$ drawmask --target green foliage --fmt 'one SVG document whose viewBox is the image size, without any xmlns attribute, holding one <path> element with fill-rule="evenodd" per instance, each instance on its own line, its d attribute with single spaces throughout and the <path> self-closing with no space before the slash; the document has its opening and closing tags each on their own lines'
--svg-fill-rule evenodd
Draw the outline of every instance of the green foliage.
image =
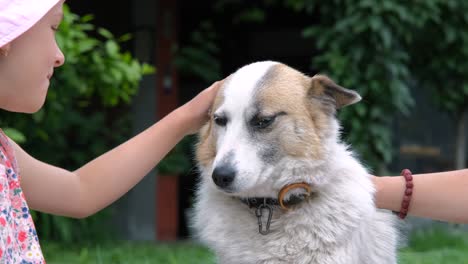
<svg viewBox="0 0 468 264">
<path fill-rule="evenodd" d="M 344 87 L 357 90 L 363 98 L 362 102 L 342 110 L 340 115 L 344 128 L 344 134 L 348 140 L 369 165 L 381 172 L 392 159 L 392 144 L 391 129 L 392 119 L 396 112 L 407 113 L 409 108 L 413 103 L 409 86 L 412 79 L 410 66 L 410 55 L 407 47 L 413 43 L 413 33 L 430 21 L 435 19 L 432 12 L 435 7 L 430 1 L 416 2 L 407 2 L 387 1 L 379 2 L 366 0 L 354 1 L 341 0 L 324 2 L 310 0 L 308 1 L 286 1 L 293 9 L 309 13 L 318 13 L 320 18 L 317 23 L 306 28 L 303 32 L 304 36 L 313 38 L 316 42 L 319 53 L 313 60 L 314 67 L 327 74 Z"/>
<path fill-rule="evenodd" d="M 183 175 L 189 172 L 192 167 L 191 159 L 193 151 L 192 147 L 195 141 L 194 136 L 187 136 L 179 142 L 157 165 L 158 172 L 161 174 L 170 175 Z"/>
<path fill-rule="evenodd" d="M 344 134 L 362 156 L 365 162 L 377 169 L 381 169 L 392 160 L 392 147 L 391 128 L 392 116 L 397 112 L 407 112 L 412 103 L 408 85 L 410 80 L 409 57 L 405 43 L 412 41 L 412 31 L 424 25 L 431 17 L 427 15 L 433 6 L 423 3 L 401 3 L 389 1 L 379 2 L 364 0 L 359 1 L 339 0 L 333 1 L 299 0 L 265 0 L 260 3 L 246 3 L 224 0 L 220 0 L 214 6 L 219 10 L 231 10 L 234 23 L 263 23 L 268 15 L 261 7 L 283 6 L 285 12 L 298 12 L 315 17 L 313 25 L 304 28 L 302 36 L 312 38 L 317 42 L 316 47 L 311 47 L 311 54 L 318 49 L 318 55 L 312 59 L 313 67 L 326 74 L 345 87 L 357 90 L 364 99 L 361 103 L 344 109 L 339 113 L 344 125 Z"/>
<path fill-rule="evenodd" d="M 364 161 L 378 173 L 385 173 L 386 165 L 390 163 L 394 155 L 392 132 L 393 118 L 399 113 L 407 114 L 414 103 L 409 89 L 433 89 L 435 101 L 440 108 L 456 116 L 468 108 L 468 46 L 464 44 L 468 41 L 468 2 L 452 0 L 405 1 L 339 0 L 329 1 L 305 0 L 263 0 L 256 3 L 225 0 L 218 0 L 213 7 L 222 16 L 229 14 L 233 24 L 255 24 L 264 23 L 267 19 L 268 13 L 265 8 L 277 6 L 284 7 L 283 12 L 295 12 L 312 17 L 313 24 L 304 28 L 303 37 L 315 39 L 316 46 L 311 48 L 311 54 L 318 52 L 312 59 L 313 68 L 328 75 L 338 83 L 348 88 L 357 90 L 363 96 L 363 101 L 340 111 L 339 117 L 344 127 L 343 136 L 353 145 Z M 202 76 L 202 64 L 187 61 L 185 68 L 193 67 L 200 72 L 194 75 Z M 199 54 L 203 54 L 204 41 L 198 41 L 196 45 L 191 45 Z M 207 38 L 212 46 L 217 38 Z"/>
<path fill-rule="evenodd" d="M 10 139 L 11 139 L 17 143 L 20 144 L 25 142 L 26 140 L 24 134 L 17 130 L 18 129 L 7 127 L 2 128 L 2 129 L 6 135 L 8 135 Z"/>
<path fill-rule="evenodd" d="M 38 159 L 71 170 L 75 169 L 116 145 L 131 135 L 128 108 L 128 104 L 137 90 L 139 82 L 143 75 L 154 71 L 149 65 L 139 63 L 127 52 L 120 51 L 118 42 L 128 40 L 129 36 L 125 35 L 119 39 L 114 38 L 110 32 L 100 28 L 96 29 L 91 23 L 92 16 L 80 17 L 74 14 L 65 5 L 64 10 L 64 19 L 56 36 L 58 43 L 66 57 L 66 63 L 55 71 L 44 107 L 38 112 L 32 115 L 12 113 L 2 113 L 1 126 L 9 128 L 5 132 L 20 143 L 25 150 Z M 111 212 L 105 211 L 96 216 L 82 221 L 38 213 L 34 215 L 40 238 L 57 239 L 66 242 L 89 239 L 103 229 L 102 221 Z"/>
<path fill-rule="evenodd" d="M 73 95 L 85 98 L 78 106 L 85 107 L 92 102 L 85 100 L 94 95 L 99 97 L 104 107 L 115 106 L 120 103 L 129 103 L 132 95 L 136 94 L 137 88 L 137 84 L 141 78 L 142 74 L 152 73 L 153 68 L 146 64 L 141 64 L 137 61 L 133 59 L 130 53 L 120 51 L 119 42 L 128 40 L 130 35 L 125 35 L 117 39 L 107 30 L 103 28 L 96 28 L 88 22 L 92 19 L 92 16 L 85 16 L 81 18 L 74 14 L 70 13 L 65 6 L 66 15 L 60 27 L 60 30 L 57 35 L 57 39 L 63 51 L 66 52 L 66 59 L 67 63 L 60 68 L 60 73 L 55 84 L 57 84 L 61 87 L 66 86 L 74 91 Z M 99 39 L 90 36 L 98 34 Z M 81 65 L 86 67 L 75 67 Z M 70 95 L 67 99 L 71 100 Z"/>
<path fill-rule="evenodd" d="M 455 118 L 468 108 L 468 61 L 468 47 L 466 43 L 468 40 L 468 2 L 464 1 L 451 1 L 433 0 L 428 2 L 434 4 L 433 19 L 422 28 L 422 30 L 415 32 L 417 41 L 416 45 L 411 46 L 411 52 L 414 54 L 413 67 L 416 74 L 418 83 L 423 87 L 432 89 L 434 101 L 439 108 Z"/>
<path fill-rule="evenodd" d="M 198 29 L 192 32 L 188 43 L 180 47 L 176 52 L 175 64 L 181 74 L 188 76 L 194 76 L 208 83 L 210 83 L 221 78 L 221 67 L 218 59 L 219 49 L 216 43 L 217 39 L 217 35 L 211 21 L 202 21 L 198 27 Z"/>
<path fill-rule="evenodd" d="M 216 12 L 222 14 L 228 12 L 232 12 L 232 24 L 240 24 L 244 23 L 249 24 L 256 24 L 263 23 L 268 15 L 264 9 L 265 7 L 277 5 L 277 0 L 248 1 L 244 2 L 237 1 L 225 0 L 218 0 L 215 4 L 214 8 Z"/>
<path fill-rule="evenodd" d="M 465 125 L 468 112 L 468 78 L 467 74 L 468 68 L 468 48 L 465 44 L 468 39 L 468 2 L 464 1 L 451 1 L 433 0 L 429 2 L 434 4 L 436 12 L 434 12 L 434 19 L 425 25 L 422 30 L 416 32 L 417 45 L 411 47 L 415 58 L 412 62 L 417 81 L 420 86 L 433 90 L 433 100 L 436 106 L 450 116 L 455 121 L 457 128 L 454 136 L 456 149 L 455 160 L 455 169 L 461 169 L 466 167 L 466 130 Z"/>
<path fill-rule="evenodd" d="M 383 1 L 379 2 L 368 0 L 352 1 L 344 0 L 330 1 L 325 3 L 313 0 L 284 0 L 286 5 L 294 10 L 319 15 L 319 22 L 305 29 L 304 36 L 315 38 L 320 54 L 313 59 L 315 67 L 328 73 L 342 85 L 359 91 L 364 99 L 362 103 L 344 110 L 341 114 L 347 137 L 359 151 L 365 160 L 375 167 L 380 168 L 392 160 L 391 120 L 395 112 L 407 113 L 408 109 L 412 104 L 409 86 L 425 89 L 432 89 L 436 105 L 460 121 L 463 112 L 468 109 L 468 48 L 465 44 L 468 39 L 468 1 L 456 1 L 433 0 L 413 2 Z"/>
</svg>

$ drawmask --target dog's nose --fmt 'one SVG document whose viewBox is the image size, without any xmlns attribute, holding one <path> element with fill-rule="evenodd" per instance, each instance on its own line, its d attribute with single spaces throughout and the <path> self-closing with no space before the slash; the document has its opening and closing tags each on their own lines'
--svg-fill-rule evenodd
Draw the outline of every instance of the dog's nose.
<svg viewBox="0 0 468 264">
<path fill-rule="evenodd" d="M 225 188 L 229 186 L 233 181 L 235 177 L 236 173 L 236 171 L 234 167 L 230 165 L 220 165 L 222 166 L 217 166 L 214 170 L 212 176 L 212 178 L 216 185 L 222 188 Z"/>
</svg>

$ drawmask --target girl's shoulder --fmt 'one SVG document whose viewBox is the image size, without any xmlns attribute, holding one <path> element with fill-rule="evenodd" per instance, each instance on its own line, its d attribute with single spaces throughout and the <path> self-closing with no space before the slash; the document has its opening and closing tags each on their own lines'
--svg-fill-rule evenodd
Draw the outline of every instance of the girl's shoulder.
<svg viewBox="0 0 468 264">
<path fill-rule="evenodd" d="M 45 263 L 42 254 L 33 220 L 30 214 L 28 205 L 20 185 L 20 178 L 16 166 L 13 146 L 10 140 L 0 128 L 0 263 Z"/>
<path fill-rule="evenodd" d="M 11 143 L 9 138 L 8 137 L 0 127 L 0 155 L 6 155 L 6 160 L 4 157 L 0 157 L 0 162 L 7 160 L 9 164 L 13 169 L 13 170 L 18 171 L 18 169 L 16 159 L 14 154 L 14 150 Z"/>
</svg>

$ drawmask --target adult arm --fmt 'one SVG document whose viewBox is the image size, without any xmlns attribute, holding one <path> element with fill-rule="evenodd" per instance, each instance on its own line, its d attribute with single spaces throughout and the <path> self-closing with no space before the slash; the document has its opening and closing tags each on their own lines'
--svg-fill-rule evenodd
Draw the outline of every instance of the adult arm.
<svg viewBox="0 0 468 264">
<path fill-rule="evenodd" d="M 433 173 L 413 175 L 414 188 L 409 209 L 409 214 L 411 215 L 450 222 L 463 223 L 468 223 L 468 169 L 461 170 Z M 401 176 L 374 177 L 372 178 L 376 188 L 375 200 L 377 207 L 396 211 L 400 210 L 402 200 L 405 189 L 405 179 Z"/>
</svg>

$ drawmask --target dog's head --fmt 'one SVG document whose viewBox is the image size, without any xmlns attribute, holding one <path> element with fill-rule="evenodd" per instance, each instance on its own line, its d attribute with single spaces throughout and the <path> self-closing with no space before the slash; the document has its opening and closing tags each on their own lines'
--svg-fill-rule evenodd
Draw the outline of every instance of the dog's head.
<svg viewBox="0 0 468 264">
<path fill-rule="evenodd" d="M 197 150 L 197 159 L 202 170 L 204 179 L 210 181 L 220 189 L 234 195 L 271 195 L 277 192 L 283 184 L 307 180 L 308 170 L 321 163 L 326 157 L 329 144 L 337 140 L 338 126 L 335 116 L 336 109 L 360 101 L 360 96 L 355 92 L 341 87 L 325 76 L 321 75 L 309 77 L 281 63 L 267 61 L 250 64 L 240 69 L 226 79 L 215 100 L 211 114 L 211 120 L 200 131 L 200 140 Z"/>
</svg>

